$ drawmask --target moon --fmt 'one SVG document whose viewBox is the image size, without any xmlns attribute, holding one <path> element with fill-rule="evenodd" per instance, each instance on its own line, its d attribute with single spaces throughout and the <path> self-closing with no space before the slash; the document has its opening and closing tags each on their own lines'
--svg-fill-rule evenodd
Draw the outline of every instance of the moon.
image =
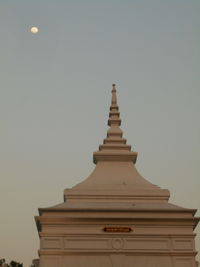
<svg viewBox="0 0 200 267">
<path fill-rule="evenodd" d="M 38 33 L 39 29 L 38 28 L 34 26 L 35 27 L 31 27 L 31 32 L 34 34 Z"/>
</svg>

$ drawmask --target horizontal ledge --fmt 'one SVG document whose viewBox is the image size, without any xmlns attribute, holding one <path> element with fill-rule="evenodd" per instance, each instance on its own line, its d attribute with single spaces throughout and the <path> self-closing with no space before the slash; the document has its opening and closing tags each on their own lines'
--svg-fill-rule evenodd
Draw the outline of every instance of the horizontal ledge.
<svg viewBox="0 0 200 267">
<path fill-rule="evenodd" d="M 82 251 L 84 250 L 77 249 L 76 251 L 72 250 L 64 250 L 58 249 L 60 250 L 51 249 L 45 250 L 47 249 L 42 249 L 38 251 L 39 253 L 39 255 L 62 255 L 79 254 L 77 255 L 83 254 L 81 255 L 88 254 L 86 255 L 91 254 L 89 255 L 100 254 L 107 255 L 111 253 L 113 254 L 114 253 L 126 255 L 135 255 L 150 256 L 154 255 L 159 256 L 196 256 L 198 252 L 197 251 L 193 251 L 189 252 L 185 251 L 160 251 L 156 250 L 156 251 L 139 251 L 126 250 L 126 251 L 121 249 L 115 250 L 117 249 L 103 250 L 93 250 L 95 251 L 87 250 Z"/>
<path fill-rule="evenodd" d="M 100 237 L 105 238 L 109 236 L 109 238 L 114 238 L 123 236 L 121 235 L 123 234 L 106 233 L 102 232 L 98 233 L 91 233 L 87 234 L 83 233 L 75 233 L 71 234 L 67 233 L 47 233 L 39 232 L 39 236 L 42 237 L 60 237 L 64 238 L 66 237 L 71 238 L 73 237 L 78 238 L 82 237 L 87 238 L 96 238 L 98 235 L 98 239 Z M 194 238 L 198 235 L 194 233 L 192 234 L 153 234 L 149 233 L 145 234 L 137 234 L 133 232 L 129 232 L 131 233 L 125 233 L 124 239 L 125 238 L 130 237 L 131 239 L 136 238 L 136 239 L 150 238 L 158 239 L 163 238 L 171 238 L 169 239 L 176 238 L 182 239 L 189 238 Z M 132 227 L 135 229 L 133 225 Z"/>
<path fill-rule="evenodd" d="M 195 228 L 198 222 L 199 222 L 199 218 L 153 218 L 155 219 L 140 217 L 142 218 L 132 218 L 128 217 L 126 218 L 120 218 L 121 221 L 125 221 L 127 220 L 132 221 L 135 225 L 139 222 L 140 225 L 149 227 L 152 226 L 172 226 L 179 227 L 183 226 L 185 227 L 187 226 Z M 102 221 L 107 219 L 116 220 L 116 218 L 119 222 L 119 217 L 95 217 L 97 216 L 90 217 L 86 215 L 75 216 L 72 214 L 68 214 L 68 217 L 61 218 L 57 217 L 58 218 L 48 216 L 48 217 L 41 216 L 37 216 L 35 217 L 37 224 L 42 225 L 66 225 L 70 219 L 74 222 L 79 220 L 79 221 L 83 222 L 88 221 L 86 220 L 93 221 L 92 220 L 96 222 L 97 218 L 99 220 L 99 224 Z"/>
<path fill-rule="evenodd" d="M 112 152 L 108 151 L 104 152 L 102 151 L 98 151 L 93 154 L 93 161 L 95 164 L 99 161 L 120 161 L 122 162 L 131 161 L 136 164 L 137 154 L 136 152 L 128 152 L 124 151 L 118 152 L 118 153 L 114 151 Z"/>
</svg>

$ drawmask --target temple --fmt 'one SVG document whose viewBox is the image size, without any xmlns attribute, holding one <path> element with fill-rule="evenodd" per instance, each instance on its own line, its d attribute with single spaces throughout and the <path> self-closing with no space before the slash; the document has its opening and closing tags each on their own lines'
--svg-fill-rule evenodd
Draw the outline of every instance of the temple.
<svg viewBox="0 0 200 267">
<path fill-rule="evenodd" d="M 107 135 L 98 151 L 93 153 L 93 161 L 96 165 L 91 175 L 82 182 L 69 189 L 64 189 L 64 202 L 55 206 L 47 208 L 39 208 L 39 216 L 35 217 L 40 239 L 40 247 L 39 251 L 40 261 L 40 267 L 156 267 L 198 267 L 195 257 L 197 253 L 195 249 L 195 235 L 193 231 L 199 220 L 195 215 L 196 209 L 188 209 L 174 205 L 168 202 L 170 195 L 169 191 L 151 183 L 141 176 L 135 168 L 138 153 L 131 151 L 131 146 L 127 144 L 120 127 L 121 122 L 116 93 L 116 87 L 113 83 L 112 90 L 112 97 L 109 115 Z"/>
</svg>

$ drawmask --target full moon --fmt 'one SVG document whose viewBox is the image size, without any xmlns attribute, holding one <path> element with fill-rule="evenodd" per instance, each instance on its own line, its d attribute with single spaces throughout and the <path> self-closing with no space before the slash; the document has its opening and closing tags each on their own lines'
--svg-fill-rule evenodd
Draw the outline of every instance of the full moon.
<svg viewBox="0 0 200 267">
<path fill-rule="evenodd" d="M 37 31 L 39 31 L 37 27 L 32 27 L 31 30 L 31 32 L 35 34 L 39 32 Z"/>
</svg>

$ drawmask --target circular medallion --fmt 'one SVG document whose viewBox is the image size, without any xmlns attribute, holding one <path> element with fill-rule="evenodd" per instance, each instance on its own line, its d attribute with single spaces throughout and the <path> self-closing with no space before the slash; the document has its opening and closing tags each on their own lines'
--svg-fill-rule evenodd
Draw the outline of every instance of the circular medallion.
<svg viewBox="0 0 200 267">
<path fill-rule="evenodd" d="M 117 238 L 114 239 L 113 238 L 111 243 L 113 248 L 117 250 L 119 249 L 123 249 L 122 248 L 124 244 L 123 239 Z"/>
</svg>

